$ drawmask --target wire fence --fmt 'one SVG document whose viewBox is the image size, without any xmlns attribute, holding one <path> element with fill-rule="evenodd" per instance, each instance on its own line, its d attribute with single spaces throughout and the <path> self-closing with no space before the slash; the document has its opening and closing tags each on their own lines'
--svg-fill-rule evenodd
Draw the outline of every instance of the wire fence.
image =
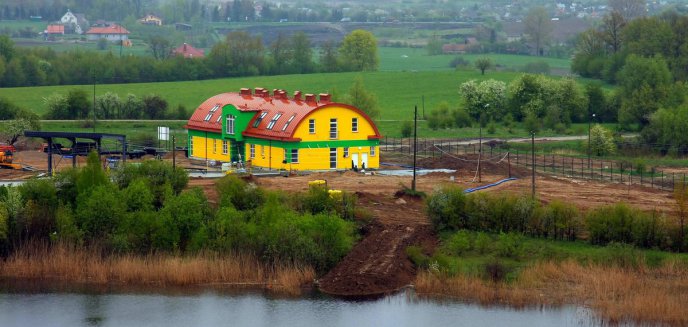
<svg viewBox="0 0 688 327">
<path fill-rule="evenodd" d="M 639 186 L 671 191 L 678 185 L 688 183 L 688 178 L 684 172 L 668 172 L 652 167 L 648 169 L 646 164 L 635 164 L 617 160 L 613 160 L 596 157 L 589 158 L 585 156 L 569 156 L 553 153 L 539 153 L 536 145 L 534 158 L 531 150 L 510 149 L 508 143 L 500 141 L 483 142 L 482 157 L 485 162 L 499 160 L 499 162 L 529 169 L 535 168 L 536 172 L 572 178 L 592 180 L 614 183 L 621 183 L 631 186 Z M 449 140 L 423 139 L 417 139 L 417 154 L 424 157 L 457 156 L 475 155 L 477 157 L 480 152 L 480 145 L 464 139 Z M 381 151 L 394 153 L 413 154 L 414 146 L 412 138 L 383 138 L 380 144 Z"/>
</svg>

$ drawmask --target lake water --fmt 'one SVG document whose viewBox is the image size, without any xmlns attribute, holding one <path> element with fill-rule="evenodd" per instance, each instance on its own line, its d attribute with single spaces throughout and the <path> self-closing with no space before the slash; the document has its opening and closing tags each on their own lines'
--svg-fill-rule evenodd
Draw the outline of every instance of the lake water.
<svg viewBox="0 0 688 327">
<path fill-rule="evenodd" d="M 598 324 L 587 309 L 571 306 L 562 308 L 517 310 L 501 307 L 484 307 L 452 301 L 425 300 L 417 298 L 411 290 L 376 300 L 360 301 L 346 301 L 318 294 L 295 298 L 276 297 L 260 292 L 229 293 L 214 291 L 179 292 L 174 294 L 152 293 L 114 293 L 110 292 L 86 293 L 42 293 L 9 291 L 5 290 L 0 291 L 0 327 L 27 326 L 245 326 L 429 326 L 588 326 Z"/>
</svg>

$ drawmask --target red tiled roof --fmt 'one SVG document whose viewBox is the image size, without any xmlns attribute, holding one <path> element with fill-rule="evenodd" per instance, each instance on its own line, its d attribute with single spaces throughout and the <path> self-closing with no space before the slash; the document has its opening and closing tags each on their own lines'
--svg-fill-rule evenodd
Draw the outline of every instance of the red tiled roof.
<svg viewBox="0 0 688 327">
<path fill-rule="evenodd" d="M 199 106 L 189 120 L 184 128 L 218 133 L 222 133 L 222 122 L 217 120 L 221 113 L 221 108 L 228 104 L 234 105 L 238 110 L 248 112 L 257 112 L 248 124 L 242 135 L 252 137 L 285 141 L 301 141 L 293 136 L 294 132 L 301 121 L 315 111 L 334 106 L 343 107 L 356 111 L 369 121 L 374 128 L 375 134 L 368 136 L 369 140 L 381 137 L 377 128 L 369 117 L 358 109 L 349 105 L 324 101 L 306 101 L 302 99 L 289 99 L 283 90 L 279 96 L 269 97 L 265 91 L 265 96 L 259 96 L 249 91 L 245 94 L 241 93 L 223 93 L 210 98 Z M 273 125 L 272 129 L 266 129 L 278 112 L 281 115 Z M 205 118 L 215 106 L 220 106 L 207 122 Z M 266 113 L 264 117 L 256 127 L 253 126 L 260 115 L 259 113 Z M 285 130 L 283 126 L 293 117 L 294 117 Z"/>
<path fill-rule="evenodd" d="M 130 34 L 130 32 L 125 28 L 121 26 L 116 24 L 113 24 L 109 26 L 98 26 L 92 27 L 85 33 L 88 34 Z"/>
<path fill-rule="evenodd" d="M 65 25 L 48 25 L 47 28 L 47 33 L 50 34 L 64 34 L 65 31 L 64 26 Z"/>
<path fill-rule="evenodd" d="M 171 51 L 175 55 L 181 55 L 185 58 L 203 58 L 204 54 L 203 50 L 201 50 L 197 49 L 186 43 L 184 43 L 184 44 L 173 50 Z"/>
</svg>

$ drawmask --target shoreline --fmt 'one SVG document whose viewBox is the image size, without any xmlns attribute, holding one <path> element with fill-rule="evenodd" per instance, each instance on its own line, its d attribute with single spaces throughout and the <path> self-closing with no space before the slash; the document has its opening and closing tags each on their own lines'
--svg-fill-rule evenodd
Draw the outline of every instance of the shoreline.
<svg viewBox="0 0 688 327">
<path fill-rule="evenodd" d="M 684 326 L 688 324 L 688 316 L 683 314 L 688 305 L 688 268 L 671 263 L 656 268 L 640 267 L 636 269 L 630 269 L 578 263 L 572 260 L 560 262 L 541 262 L 524 269 L 519 277 L 511 282 L 497 282 L 487 281 L 479 277 L 455 276 L 451 277 L 441 276 L 426 270 L 419 273 L 414 284 L 416 292 L 420 297 L 441 298 L 448 298 L 487 306 L 502 305 L 518 309 L 533 307 L 558 307 L 568 305 L 579 305 L 590 309 L 595 315 L 606 323 L 615 324 L 630 323 L 677 326 Z"/>
<path fill-rule="evenodd" d="M 30 247 L 19 251 L 0 262 L 0 280 L 35 281 L 43 282 L 48 281 L 60 283 L 92 285 L 99 287 L 117 286 L 168 287 L 211 287 L 220 289 L 235 288 L 262 289 L 289 295 L 300 295 L 304 290 L 303 286 L 313 282 L 316 273 L 312 267 L 286 264 L 265 265 L 255 256 L 243 254 L 221 255 L 206 253 L 184 256 L 165 254 L 134 255 L 130 254 L 102 256 L 97 250 L 75 249 L 62 245 L 58 245 L 49 249 L 45 247 Z"/>
</svg>

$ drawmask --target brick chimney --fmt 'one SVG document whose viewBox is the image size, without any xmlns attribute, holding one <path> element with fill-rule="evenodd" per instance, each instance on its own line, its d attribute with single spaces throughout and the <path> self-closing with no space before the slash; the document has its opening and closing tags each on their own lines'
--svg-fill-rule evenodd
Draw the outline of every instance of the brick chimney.
<svg viewBox="0 0 688 327">
<path fill-rule="evenodd" d="M 247 88 L 241 88 L 240 90 L 240 94 L 243 96 L 249 96 L 253 95 L 251 93 L 251 89 Z"/>
<path fill-rule="evenodd" d="M 297 91 L 294 92 L 294 101 L 302 101 L 301 95 L 302 97 L 302 92 L 297 90 Z"/>
<path fill-rule="evenodd" d="M 317 102 L 316 96 L 313 94 L 305 94 L 305 101 L 308 102 Z"/>
<path fill-rule="evenodd" d="M 331 101 L 331 95 L 326 93 L 321 93 L 320 95 L 319 93 L 319 98 L 320 102 L 325 103 L 330 103 Z"/>
<path fill-rule="evenodd" d="M 260 87 L 256 87 L 255 90 L 255 96 L 262 97 L 264 97 L 264 91 L 266 91 L 265 89 Z"/>
</svg>

